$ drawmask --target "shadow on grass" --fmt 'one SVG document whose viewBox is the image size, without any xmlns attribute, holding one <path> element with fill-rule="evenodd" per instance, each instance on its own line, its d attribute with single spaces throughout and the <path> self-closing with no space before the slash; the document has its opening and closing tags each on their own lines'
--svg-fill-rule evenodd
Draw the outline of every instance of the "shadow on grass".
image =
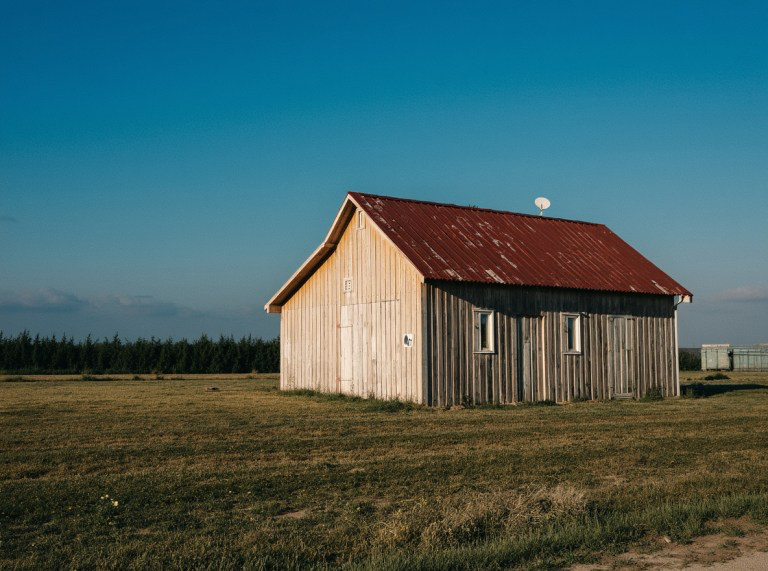
<svg viewBox="0 0 768 571">
<path fill-rule="evenodd" d="M 768 390 L 768 385 L 758 384 L 721 384 L 699 383 L 686 384 L 681 386 L 681 395 L 684 397 L 705 398 L 735 391 L 750 390 Z"/>
</svg>

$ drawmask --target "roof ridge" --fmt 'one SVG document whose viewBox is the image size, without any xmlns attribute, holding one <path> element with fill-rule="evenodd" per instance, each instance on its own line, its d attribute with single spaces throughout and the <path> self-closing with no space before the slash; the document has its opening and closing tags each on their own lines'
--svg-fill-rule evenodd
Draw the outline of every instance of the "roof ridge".
<svg viewBox="0 0 768 571">
<path fill-rule="evenodd" d="M 398 197 L 353 191 L 349 191 L 348 194 L 364 197 L 422 204 L 459 209 L 510 215 L 538 219 L 596 226 L 605 226 L 604 224 L 580 220 L 555 217 L 545 217 L 538 215 L 481 207 L 465 205 L 460 205 L 452 203 L 446 203 L 408 198 Z"/>
</svg>

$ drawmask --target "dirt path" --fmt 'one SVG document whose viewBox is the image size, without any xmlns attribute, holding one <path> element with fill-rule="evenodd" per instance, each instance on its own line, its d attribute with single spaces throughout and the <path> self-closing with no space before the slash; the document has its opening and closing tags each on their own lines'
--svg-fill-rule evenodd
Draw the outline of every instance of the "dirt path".
<svg viewBox="0 0 768 571">
<path fill-rule="evenodd" d="M 665 537 L 650 543 L 647 549 L 634 550 L 621 555 L 607 558 L 599 563 L 573 566 L 569 571 L 647 571 L 670 570 L 701 571 L 768 571 L 768 529 L 754 525 L 748 520 L 743 518 L 738 520 L 730 520 L 716 523 L 719 532 L 697 538 L 689 544 L 684 545 L 672 543 Z"/>
<path fill-rule="evenodd" d="M 718 563 L 711 566 L 706 566 L 698 564 L 692 565 L 686 568 L 686 571 L 763 571 L 768 569 L 768 553 L 762 552 L 748 555 L 744 555 L 725 563 Z"/>
</svg>

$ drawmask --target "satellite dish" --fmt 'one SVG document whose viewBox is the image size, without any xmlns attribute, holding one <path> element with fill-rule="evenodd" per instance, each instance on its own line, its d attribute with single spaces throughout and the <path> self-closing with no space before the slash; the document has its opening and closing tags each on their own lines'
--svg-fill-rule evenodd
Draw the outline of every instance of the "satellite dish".
<svg viewBox="0 0 768 571">
<path fill-rule="evenodd" d="M 543 210 L 547 209 L 549 208 L 551 204 L 550 202 L 547 198 L 543 197 L 539 197 L 534 200 L 535 205 L 539 208 L 541 217 L 543 214 Z"/>
</svg>

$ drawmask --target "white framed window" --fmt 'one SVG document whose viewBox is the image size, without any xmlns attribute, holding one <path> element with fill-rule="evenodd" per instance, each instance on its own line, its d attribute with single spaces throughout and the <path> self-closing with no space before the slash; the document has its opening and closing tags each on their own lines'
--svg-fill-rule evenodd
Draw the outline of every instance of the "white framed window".
<svg viewBox="0 0 768 571">
<path fill-rule="evenodd" d="M 493 353 L 495 350 L 495 343 L 494 310 L 479 309 L 474 311 L 474 353 Z"/>
<path fill-rule="evenodd" d="M 358 209 L 356 217 L 357 221 L 357 229 L 364 229 L 365 227 L 365 215 L 363 211 Z"/>
<path fill-rule="evenodd" d="M 563 347 L 565 353 L 581 353 L 581 316 L 578 314 L 563 314 Z"/>
</svg>

